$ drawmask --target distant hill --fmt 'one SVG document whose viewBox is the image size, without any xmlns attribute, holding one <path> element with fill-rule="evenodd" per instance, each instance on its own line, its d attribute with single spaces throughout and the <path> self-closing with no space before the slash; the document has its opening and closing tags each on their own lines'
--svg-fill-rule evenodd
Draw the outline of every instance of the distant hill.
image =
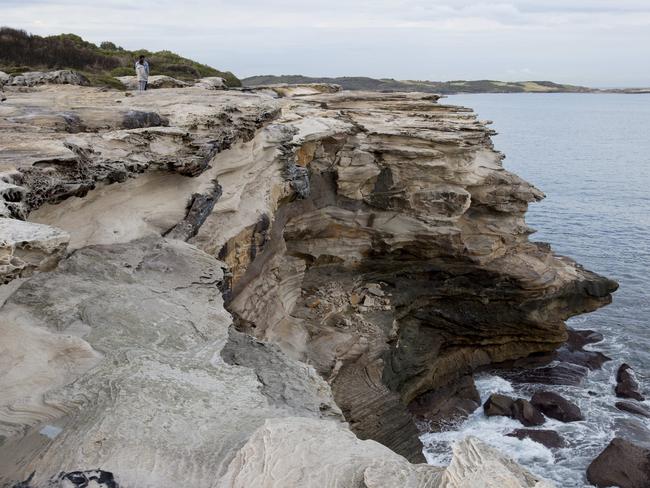
<svg viewBox="0 0 650 488">
<path fill-rule="evenodd" d="M 490 80 L 465 81 L 461 80 L 443 82 L 387 79 L 377 79 L 366 77 L 310 77 L 299 75 L 264 75 L 245 78 L 241 80 L 244 86 L 254 86 L 285 83 L 293 84 L 298 83 L 332 83 L 341 85 L 343 89 L 354 90 L 424 92 L 447 94 L 470 93 L 499 93 L 538 92 L 542 93 L 563 92 L 582 93 L 599 91 L 586 87 L 562 84 L 546 81 L 536 81 L 506 82 Z"/>
<path fill-rule="evenodd" d="M 218 76 L 224 78 L 229 86 L 241 86 L 240 80 L 230 72 L 223 72 L 211 67 L 180 56 L 170 51 L 151 52 L 146 50 L 128 51 L 109 41 L 103 42 L 98 46 L 85 40 L 74 34 L 65 34 L 43 37 L 7 27 L 0 27 L 0 70 L 13 75 L 27 71 L 61 69 L 72 69 L 81 72 L 88 77 L 93 85 L 104 85 L 122 89 L 123 85 L 114 77 L 134 74 L 133 64 L 139 55 L 144 54 L 149 61 L 152 75 L 167 75 L 184 81 L 209 76 Z"/>
</svg>

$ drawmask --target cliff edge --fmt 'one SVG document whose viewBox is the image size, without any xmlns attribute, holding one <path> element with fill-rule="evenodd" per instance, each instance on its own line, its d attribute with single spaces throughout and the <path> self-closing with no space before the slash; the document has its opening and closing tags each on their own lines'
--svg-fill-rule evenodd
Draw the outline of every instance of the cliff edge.
<svg viewBox="0 0 650 488">
<path fill-rule="evenodd" d="M 471 437 L 455 446 L 453 462 L 445 469 L 424 465 L 418 431 L 407 406 L 419 396 L 461 380 L 480 367 L 551 351 L 566 340 L 566 318 L 608 304 L 617 284 L 554 254 L 548 245 L 530 242 L 524 218 L 528 204 L 543 197 L 541 192 L 502 167 L 503 156 L 492 148 L 491 130 L 468 109 L 441 104 L 437 95 L 340 92 L 334 87 L 308 86 L 246 92 L 164 88 L 135 95 L 68 85 L 35 87 L 14 91 L 0 109 L 0 353 L 0 484 L 19 487 L 81 486 L 92 481 L 101 486 L 141 487 L 211 486 L 220 487 L 280 486 L 547 487 L 547 483 Z"/>
</svg>

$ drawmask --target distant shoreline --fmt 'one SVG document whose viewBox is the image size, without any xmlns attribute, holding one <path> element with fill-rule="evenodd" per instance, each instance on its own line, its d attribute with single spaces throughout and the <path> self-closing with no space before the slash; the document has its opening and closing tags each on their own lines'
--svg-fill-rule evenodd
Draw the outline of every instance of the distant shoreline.
<svg viewBox="0 0 650 488">
<path fill-rule="evenodd" d="M 650 88 L 615 88 L 605 89 L 566 84 L 562 84 L 549 81 L 528 81 L 508 82 L 493 80 L 464 80 L 444 81 L 379 79 L 367 77 L 311 77 L 299 75 L 262 75 L 243 78 L 241 81 L 244 87 L 253 87 L 267 85 L 282 84 L 327 83 L 340 85 L 344 90 L 361 90 L 383 92 L 421 92 L 447 95 L 493 93 L 606 93 L 632 94 L 650 94 Z"/>
</svg>

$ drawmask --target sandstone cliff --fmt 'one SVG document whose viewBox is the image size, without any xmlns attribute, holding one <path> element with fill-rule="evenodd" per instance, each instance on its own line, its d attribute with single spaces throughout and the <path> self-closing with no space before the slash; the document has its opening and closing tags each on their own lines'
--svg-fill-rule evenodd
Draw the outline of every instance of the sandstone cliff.
<svg viewBox="0 0 650 488">
<path fill-rule="evenodd" d="M 406 406 L 422 394 L 448 385 L 483 366 L 554 349 L 566 339 L 564 319 L 609 303 L 616 284 L 554 254 L 548 246 L 529 242 L 524 216 L 528 204 L 544 195 L 505 169 L 490 140 L 491 131 L 468 110 L 440 104 L 436 95 L 337 92 L 328 86 L 287 87 L 256 92 L 215 91 L 202 88 L 160 89 L 137 96 L 74 86 L 51 86 L 11 92 L 9 103 L 0 106 L 0 277 L 0 391 L 0 481 L 10 486 L 76 486 L 92 478 L 106 486 L 140 487 L 207 486 L 548 486 L 472 438 L 457 446 L 454 459 L 447 469 L 409 463 L 423 461 L 418 433 Z"/>
</svg>

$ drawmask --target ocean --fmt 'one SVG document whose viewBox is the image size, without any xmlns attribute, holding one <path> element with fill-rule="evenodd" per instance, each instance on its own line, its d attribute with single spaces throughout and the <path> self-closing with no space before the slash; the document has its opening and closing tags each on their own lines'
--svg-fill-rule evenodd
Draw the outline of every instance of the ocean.
<svg viewBox="0 0 650 488">
<path fill-rule="evenodd" d="M 556 429 L 566 440 L 567 448 L 549 449 L 528 439 L 522 441 L 505 435 L 521 425 L 512 419 L 500 417 L 485 418 L 481 407 L 465 421 L 446 432 L 424 435 L 425 453 L 430 464 L 443 465 L 450 460 L 452 442 L 467 435 L 473 435 L 498 448 L 535 473 L 553 481 L 560 487 L 588 487 L 585 472 L 588 465 L 616 435 L 650 448 L 650 420 L 615 409 L 615 370 L 625 361 L 635 370 L 643 391 L 650 396 L 650 95 L 588 94 L 479 94 L 450 96 L 440 102 L 469 107 L 477 112 L 480 119 L 494 121 L 492 126 L 499 134 L 493 138 L 496 149 L 506 154 L 505 167 L 533 184 L 546 194 L 546 199 L 530 206 L 526 222 L 537 231 L 530 239 L 550 243 L 557 254 L 570 256 L 589 269 L 618 281 L 620 285 L 612 304 L 595 312 L 570 319 L 569 326 L 576 329 L 590 329 L 604 334 L 604 341 L 586 347 L 601 351 L 612 359 L 601 369 L 590 373 L 581 387 L 555 386 L 550 388 L 577 403 L 587 418 L 584 422 L 564 423 L 550 419 L 540 429 Z M 492 374 L 475 377 L 483 401 L 492 393 L 498 392 L 530 398 L 525 389 Z"/>
</svg>

